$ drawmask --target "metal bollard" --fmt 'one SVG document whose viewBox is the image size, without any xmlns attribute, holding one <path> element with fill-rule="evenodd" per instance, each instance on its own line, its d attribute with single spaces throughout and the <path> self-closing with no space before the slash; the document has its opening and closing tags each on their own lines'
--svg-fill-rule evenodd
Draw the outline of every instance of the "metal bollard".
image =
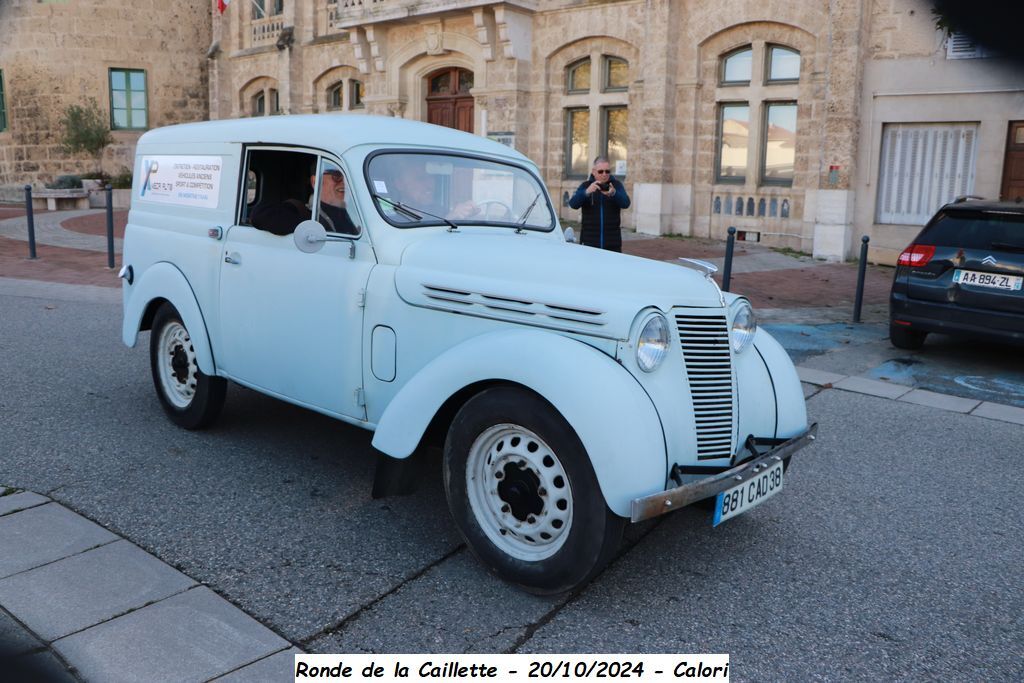
<svg viewBox="0 0 1024 683">
<path fill-rule="evenodd" d="M 113 223 L 112 194 L 112 185 L 108 184 L 105 186 L 106 204 L 106 224 L 108 268 L 112 269 L 115 267 L 114 248 Z"/>
<path fill-rule="evenodd" d="M 863 293 L 867 261 L 868 246 L 870 239 L 868 235 L 862 237 L 856 294 L 853 318 L 853 323 L 859 323 L 861 320 L 861 311 L 863 299 Z"/>
<path fill-rule="evenodd" d="M 730 287 L 731 274 L 736 228 L 731 225 L 727 230 L 728 235 L 727 240 L 725 259 L 723 265 L 722 290 L 728 292 Z"/>
<path fill-rule="evenodd" d="M 34 215 L 32 203 L 32 187 L 29 183 L 24 186 L 26 206 L 28 230 L 29 252 L 29 259 L 37 259 L 35 239 L 34 220 Z"/>
</svg>

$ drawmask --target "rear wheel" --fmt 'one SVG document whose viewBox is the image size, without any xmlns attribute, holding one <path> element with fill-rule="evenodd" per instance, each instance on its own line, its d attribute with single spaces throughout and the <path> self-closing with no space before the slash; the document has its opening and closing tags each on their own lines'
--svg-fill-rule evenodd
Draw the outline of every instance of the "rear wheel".
<svg viewBox="0 0 1024 683">
<path fill-rule="evenodd" d="M 199 368 L 191 337 L 176 309 L 169 303 L 163 303 L 154 316 L 150 339 L 151 372 L 158 397 L 166 413 L 175 424 L 190 430 L 201 429 L 211 424 L 217 417 L 222 409 L 226 393 L 226 381 L 222 378 L 204 374 Z"/>
<path fill-rule="evenodd" d="M 927 333 L 910 329 L 906 327 L 890 323 L 889 334 L 890 340 L 893 346 L 900 349 L 913 350 L 917 350 L 923 347 Z"/>
<path fill-rule="evenodd" d="M 569 591 L 593 577 L 610 559 L 620 543 L 625 520 L 612 513 L 606 505 L 587 454 L 574 431 L 551 405 L 528 390 L 512 387 L 497 387 L 480 393 L 465 404 L 452 423 L 445 446 L 444 477 L 449 507 L 458 527 L 472 551 L 489 570 L 531 592 L 545 594 Z"/>
</svg>

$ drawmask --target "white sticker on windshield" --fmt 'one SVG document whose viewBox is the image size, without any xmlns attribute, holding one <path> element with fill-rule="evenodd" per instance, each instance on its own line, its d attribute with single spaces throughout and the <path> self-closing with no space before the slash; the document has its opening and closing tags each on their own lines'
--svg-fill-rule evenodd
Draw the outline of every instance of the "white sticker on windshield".
<svg viewBox="0 0 1024 683">
<path fill-rule="evenodd" d="M 387 189 L 385 181 L 380 180 L 374 180 L 374 187 L 376 192 L 382 194 L 387 193 Z"/>
</svg>

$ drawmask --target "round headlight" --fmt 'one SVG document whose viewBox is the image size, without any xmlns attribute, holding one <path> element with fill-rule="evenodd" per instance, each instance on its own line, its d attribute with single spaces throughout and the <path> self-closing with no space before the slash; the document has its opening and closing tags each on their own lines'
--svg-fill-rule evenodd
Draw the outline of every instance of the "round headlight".
<svg viewBox="0 0 1024 683">
<path fill-rule="evenodd" d="M 659 366 L 666 356 L 669 345 L 669 330 L 667 321 L 662 315 L 656 314 L 646 322 L 639 336 L 636 348 L 636 357 L 639 367 L 646 372 L 652 372 Z"/>
<path fill-rule="evenodd" d="M 734 352 L 738 354 L 747 349 L 753 341 L 757 328 L 757 321 L 750 303 L 745 299 L 736 299 L 731 306 L 732 312 L 731 342 Z"/>
</svg>

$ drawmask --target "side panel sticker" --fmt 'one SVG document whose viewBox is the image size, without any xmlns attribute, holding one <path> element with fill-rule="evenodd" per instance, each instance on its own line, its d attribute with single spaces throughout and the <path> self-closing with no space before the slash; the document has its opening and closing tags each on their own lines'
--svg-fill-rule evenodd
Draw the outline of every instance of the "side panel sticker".
<svg viewBox="0 0 1024 683">
<path fill-rule="evenodd" d="M 138 188 L 137 198 L 147 201 L 205 208 L 217 208 L 219 200 L 222 162 L 222 158 L 218 156 L 159 156 L 143 156 L 141 172 L 142 181 Z"/>
</svg>

